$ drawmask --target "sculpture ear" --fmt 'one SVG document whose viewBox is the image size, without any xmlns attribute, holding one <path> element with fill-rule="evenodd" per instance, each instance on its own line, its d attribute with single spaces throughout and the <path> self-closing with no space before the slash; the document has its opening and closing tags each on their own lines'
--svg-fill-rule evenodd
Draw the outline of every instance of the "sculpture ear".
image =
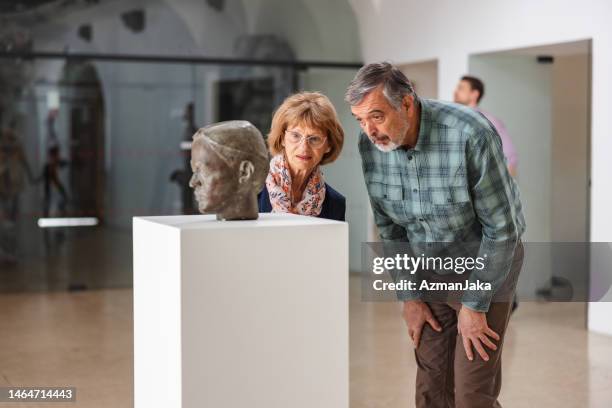
<svg viewBox="0 0 612 408">
<path fill-rule="evenodd" d="M 251 177 L 254 172 L 254 166 L 252 162 L 247 160 L 244 160 L 240 163 L 239 168 L 239 179 L 238 177 L 239 184 L 241 184 L 248 181 Z"/>
</svg>

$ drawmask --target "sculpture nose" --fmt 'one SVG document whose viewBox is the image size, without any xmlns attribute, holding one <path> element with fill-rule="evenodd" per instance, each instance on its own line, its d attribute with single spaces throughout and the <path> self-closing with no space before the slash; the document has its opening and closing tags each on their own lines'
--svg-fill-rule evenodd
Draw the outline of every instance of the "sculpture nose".
<svg viewBox="0 0 612 408">
<path fill-rule="evenodd" d="M 200 183 L 197 177 L 196 173 L 193 173 L 193 174 L 189 182 L 189 186 L 192 188 L 194 188 L 200 185 Z"/>
</svg>

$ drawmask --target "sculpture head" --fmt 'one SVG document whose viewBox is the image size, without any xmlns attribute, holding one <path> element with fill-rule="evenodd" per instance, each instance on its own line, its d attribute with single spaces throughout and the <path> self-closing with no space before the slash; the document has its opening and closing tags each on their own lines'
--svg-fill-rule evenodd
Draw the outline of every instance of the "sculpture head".
<svg viewBox="0 0 612 408">
<path fill-rule="evenodd" d="M 219 220 L 234 220 L 257 219 L 258 215 L 257 194 L 261 191 L 269 170 L 269 158 L 263 137 L 257 128 L 247 121 L 229 121 L 218 123 L 199 129 L 193 137 L 191 163 L 193 174 L 189 184 L 194 190 L 200 213 L 216 213 Z"/>
</svg>

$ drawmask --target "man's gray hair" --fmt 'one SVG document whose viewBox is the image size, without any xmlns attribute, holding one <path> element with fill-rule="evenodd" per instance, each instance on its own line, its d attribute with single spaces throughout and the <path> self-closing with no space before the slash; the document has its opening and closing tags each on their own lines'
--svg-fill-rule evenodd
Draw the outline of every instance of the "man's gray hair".
<svg viewBox="0 0 612 408">
<path fill-rule="evenodd" d="M 345 95 L 345 101 L 352 106 L 359 104 L 365 96 L 381 85 L 383 94 L 391 105 L 397 110 L 401 108 L 403 99 L 407 94 L 417 98 L 413 85 L 410 81 L 398 68 L 387 62 L 380 62 L 366 65 L 361 68 L 349 85 Z"/>
</svg>

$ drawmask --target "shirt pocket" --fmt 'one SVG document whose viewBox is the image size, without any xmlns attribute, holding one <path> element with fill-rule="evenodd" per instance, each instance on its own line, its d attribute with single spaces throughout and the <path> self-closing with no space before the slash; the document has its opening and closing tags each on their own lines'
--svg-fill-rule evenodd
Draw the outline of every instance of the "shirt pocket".
<svg viewBox="0 0 612 408">
<path fill-rule="evenodd" d="M 367 187 L 370 196 L 376 199 L 386 201 L 384 200 L 393 201 L 400 201 L 404 200 L 403 188 L 401 183 L 401 179 L 399 175 L 396 177 L 393 176 L 385 177 L 381 174 L 373 173 L 366 176 Z"/>
<path fill-rule="evenodd" d="M 401 184 L 400 176 L 384 176 L 381 174 L 369 174 L 366 179 L 368 192 L 371 200 L 375 203 L 379 210 L 394 223 L 398 225 L 404 226 L 409 219 L 406 215 L 406 207 L 407 203 L 404 199 L 404 190 Z"/>
<path fill-rule="evenodd" d="M 435 189 L 430 190 L 432 215 L 437 228 L 442 231 L 460 231 L 468 228 L 474 223 L 476 218 L 470 195 L 466 188 L 462 186 L 460 187 L 451 187 Z"/>
</svg>

